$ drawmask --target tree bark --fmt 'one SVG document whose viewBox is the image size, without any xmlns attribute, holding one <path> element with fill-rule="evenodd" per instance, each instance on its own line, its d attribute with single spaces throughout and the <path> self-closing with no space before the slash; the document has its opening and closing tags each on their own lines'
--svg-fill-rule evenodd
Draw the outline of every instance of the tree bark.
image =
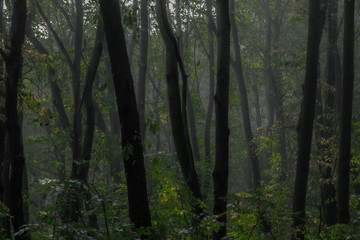
<svg viewBox="0 0 360 240">
<path fill-rule="evenodd" d="M 149 33 L 148 10 L 148 0 L 141 0 L 141 20 L 140 49 L 139 72 L 138 79 L 137 100 L 139 112 L 140 121 L 140 125 L 141 135 L 144 142 L 145 140 L 145 132 L 146 128 L 145 117 L 145 104 L 146 82 L 147 65 L 148 49 L 148 37 Z"/>
<path fill-rule="evenodd" d="M 334 181 L 332 174 L 333 166 L 333 155 L 331 151 L 331 146 L 336 143 L 334 137 L 336 135 L 335 128 L 336 124 L 335 105 L 335 84 L 338 73 L 339 67 L 336 60 L 338 54 L 337 41 L 337 26 L 338 4 L 338 0 L 330 0 L 328 3 L 327 17 L 328 27 L 328 40 L 327 55 L 326 72 L 327 70 L 326 79 L 327 85 L 325 91 L 325 102 L 323 126 L 321 130 L 321 138 L 326 141 L 320 141 L 323 143 L 320 163 L 322 201 L 322 205 L 324 214 L 324 223 L 329 226 L 336 224 L 337 219 L 336 195 Z"/>
<path fill-rule="evenodd" d="M 229 137 L 230 131 L 228 125 L 229 84 L 230 58 L 230 29 L 229 6 L 229 0 L 216 0 L 217 24 L 219 36 L 218 38 L 217 73 L 217 80 L 215 100 L 216 132 L 216 151 L 215 166 L 213 174 L 214 184 L 214 215 L 218 215 L 218 221 L 222 224 L 217 232 L 214 232 L 213 236 L 215 240 L 221 239 L 226 236 L 226 219 L 227 201 L 228 179 L 229 153 Z"/>
<path fill-rule="evenodd" d="M 5 61 L 1 56 L 0 61 L 0 202 L 5 202 L 4 195 L 4 188 L 3 175 L 4 169 L 3 165 L 5 162 L 6 139 L 6 92 Z M 4 11 L 3 7 L 4 1 L 0 0 L 0 31 L 1 37 L 4 33 L 3 18 L 3 11 Z M 6 218 L 0 216 L 0 231 L 5 233 L 6 223 Z M 0 43 L 3 44 L 3 37 L 0 38 Z"/>
<path fill-rule="evenodd" d="M 19 232 L 26 223 L 25 218 L 27 214 L 24 212 L 23 197 L 23 180 L 25 165 L 25 159 L 21 129 L 19 125 L 19 119 L 17 106 L 19 81 L 22 73 L 22 48 L 25 36 L 26 20 L 26 13 L 27 9 L 25 0 L 19 0 L 14 2 L 10 33 L 11 34 L 10 43 L 10 51 L 8 55 L 2 52 L 3 58 L 5 59 L 7 76 L 6 81 L 6 119 L 7 141 L 7 157 L 10 161 L 10 178 L 8 191 L 9 197 L 8 206 L 12 217 L 11 220 L 14 232 Z M 31 239 L 29 231 L 25 229 L 25 231 L 20 235 L 15 236 L 15 239 L 26 239 L 24 240 Z"/>
<path fill-rule="evenodd" d="M 298 128 L 298 154 L 295 183 L 293 201 L 293 226 L 294 230 L 293 239 L 304 239 L 305 230 L 305 217 L 306 193 L 308 177 L 311 145 L 312 137 L 315 106 L 317 83 L 317 78 L 320 38 L 321 40 L 320 27 L 320 0 L 309 0 L 309 14 L 308 37 L 307 49 L 306 72 L 304 90 L 304 94 L 302 102 Z"/>
<path fill-rule="evenodd" d="M 351 150 L 351 128 L 353 95 L 354 77 L 354 10 L 355 0 L 344 0 L 344 40 L 343 63 L 343 81 L 342 104 L 341 112 L 340 133 L 340 147 L 339 152 L 338 175 L 338 223 L 346 224 L 350 222 L 349 201 L 349 186 L 350 172 Z"/>
<path fill-rule="evenodd" d="M 140 129 L 139 116 L 136 102 L 135 93 L 126 46 L 124 32 L 121 20 L 120 7 L 117 0 L 99 0 L 101 13 L 103 18 L 106 39 L 109 51 L 112 72 L 119 114 L 121 129 L 122 141 L 122 145 L 124 153 L 124 160 L 127 183 L 129 211 L 129 216 L 136 228 L 151 226 L 150 212 L 146 186 L 146 181 L 142 143 Z"/>
<path fill-rule="evenodd" d="M 166 70 L 167 90 L 172 131 L 177 155 L 185 181 L 193 195 L 197 200 L 201 201 L 202 197 L 198 178 L 195 170 L 193 153 L 191 147 L 187 126 L 186 107 L 186 85 L 187 77 L 185 73 L 183 64 L 180 55 L 177 42 L 168 21 L 165 1 L 157 0 L 156 5 L 157 19 L 162 37 L 164 40 L 166 48 Z M 183 80 L 182 99 L 180 97 L 180 92 L 178 74 L 178 63 L 182 73 Z M 199 214 L 203 212 L 198 201 L 194 205 L 194 211 Z"/>
<path fill-rule="evenodd" d="M 82 120 L 81 107 L 80 84 L 81 80 L 81 58 L 82 52 L 83 30 L 83 15 L 84 17 L 83 9 L 83 5 L 82 0 L 75 0 L 76 17 L 75 24 L 75 36 L 74 57 L 72 69 L 72 86 L 74 101 L 73 126 L 73 154 L 72 165 L 71 178 L 76 179 L 79 174 L 80 169 L 78 163 L 77 163 L 81 156 L 81 124 Z"/>
<path fill-rule="evenodd" d="M 79 166 L 79 172 L 77 177 L 81 182 L 85 184 L 84 191 L 85 200 L 85 204 L 88 211 L 91 207 L 89 201 L 91 198 L 90 188 L 88 184 L 88 173 L 90 164 L 92 148 L 95 126 L 95 111 L 94 102 L 92 96 L 92 91 L 99 63 L 102 55 L 104 38 L 104 32 L 102 23 L 99 21 L 97 25 L 97 30 L 96 34 L 95 43 L 85 79 L 85 87 L 83 95 L 84 103 L 86 111 L 86 127 L 83 141 L 83 145 L 81 157 L 81 163 Z M 95 213 L 91 213 L 89 217 L 90 226 L 93 228 L 97 228 L 97 218 Z"/>
<path fill-rule="evenodd" d="M 212 7 L 212 0 L 206 0 L 206 4 L 207 20 L 208 21 L 207 28 L 208 35 L 209 53 L 209 99 L 206 117 L 205 132 L 205 159 L 210 162 L 211 146 L 211 127 L 212 119 L 214 104 L 215 82 L 215 62 L 214 43 L 214 39 L 213 30 L 211 27 L 211 22 L 213 22 Z"/>
<path fill-rule="evenodd" d="M 234 0 L 231 0 L 230 5 L 230 20 L 232 31 L 233 41 L 235 56 L 235 62 L 231 61 L 231 64 L 237 77 L 239 90 L 239 95 L 241 106 L 242 113 L 243 123 L 247 145 L 247 151 L 250 164 L 251 163 L 253 187 L 255 189 L 259 188 L 261 179 L 258 159 L 256 153 L 257 146 L 255 144 L 253 140 L 253 136 L 250 118 L 248 99 L 247 91 L 243 74 L 242 61 L 239 42 L 237 29 L 235 19 L 235 11 Z"/>
</svg>

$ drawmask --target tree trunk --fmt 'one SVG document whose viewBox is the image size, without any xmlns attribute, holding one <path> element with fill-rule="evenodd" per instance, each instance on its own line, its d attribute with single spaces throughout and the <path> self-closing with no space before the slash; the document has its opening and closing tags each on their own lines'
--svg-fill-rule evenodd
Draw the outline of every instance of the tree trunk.
<svg viewBox="0 0 360 240">
<path fill-rule="evenodd" d="M 138 110 L 139 108 L 140 125 L 141 135 L 144 142 L 145 140 L 145 132 L 146 128 L 145 117 L 145 104 L 146 82 L 147 65 L 148 49 L 148 37 L 149 33 L 148 12 L 148 0 L 141 0 L 141 20 L 140 49 L 139 72 L 138 83 L 137 96 Z"/>
<path fill-rule="evenodd" d="M 107 44 L 109 51 L 112 73 L 117 101 L 121 128 L 122 141 L 122 145 L 124 153 L 124 161 L 127 183 L 129 211 L 129 216 L 136 228 L 152 226 L 150 217 L 149 204 L 147 195 L 145 169 L 144 164 L 143 147 L 140 130 L 139 116 L 137 108 L 135 93 L 126 46 L 124 32 L 121 20 L 120 7 L 117 0 L 99 0 L 101 12 L 103 18 Z"/>
<path fill-rule="evenodd" d="M 4 195 L 4 189 L 3 174 L 4 170 L 3 165 L 5 163 L 6 137 L 6 92 L 5 63 L 2 57 L 0 59 L 0 202 L 5 202 Z M 4 1 L 0 0 L 0 31 L 1 37 L 4 33 L 3 18 L 3 11 L 4 11 L 3 7 Z M 0 216 L 0 231 L 5 233 L 6 223 L 6 218 Z M 0 43 L 3 44 L 3 37 L 0 38 Z"/>
<path fill-rule="evenodd" d="M 202 199 L 200 187 L 194 164 L 194 159 L 187 128 L 186 105 L 186 76 L 177 43 L 168 21 L 165 1 L 157 0 L 156 5 L 157 19 L 161 33 L 165 43 L 166 49 L 166 71 L 167 89 L 172 132 L 177 155 L 182 171 L 185 180 L 191 192 L 196 199 L 201 201 Z M 181 69 L 183 80 L 182 102 L 180 98 L 180 92 L 178 76 L 178 63 Z M 198 201 L 194 205 L 194 209 L 197 214 L 203 213 Z"/>
<path fill-rule="evenodd" d="M 260 104 L 260 99 L 258 85 L 258 81 L 257 76 L 253 74 L 254 79 L 253 83 L 255 87 L 254 92 L 255 103 L 256 121 L 257 128 L 260 128 L 262 125 L 261 113 Z"/>
<path fill-rule="evenodd" d="M 192 98 L 189 89 L 189 84 L 187 84 L 186 87 L 187 94 L 186 96 L 186 100 L 188 112 L 188 119 L 190 130 L 191 144 L 193 151 L 193 156 L 195 161 L 199 162 L 200 160 L 200 155 L 198 143 L 197 139 L 196 128 L 195 116 L 193 107 Z M 176 0 L 175 11 L 177 29 L 178 47 L 181 60 L 182 59 L 184 55 L 184 40 L 182 27 L 181 16 L 181 4 L 180 0 Z"/>
<path fill-rule="evenodd" d="M 317 78 L 320 38 L 321 40 L 320 25 L 320 0 L 309 0 L 309 19 L 307 51 L 306 72 L 304 90 L 304 94 L 302 102 L 298 128 L 298 154 L 293 202 L 293 225 L 294 231 L 293 239 L 304 239 L 305 229 L 305 217 L 306 193 L 308 177 L 311 145 L 312 137 L 315 106 L 317 83 Z"/>
<path fill-rule="evenodd" d="M 352 108 L 353 96 L 354 74 L 354 8 L 355 0 L 344 0 L 344 40 L 343 63 L 343 85 L 340 130 L 340 146 L 339 153 L 338 176 L 338 222 L 342 224 L 346 224 L 350 222 L 349 203 L 349 189 L 351 150 L 351 132 Z"/>
<path fill-rule="evenodd" d="M 211 151 L 211 146 L 210 142 L 211 136 L 211 126 L 214 104 L 215 82 L 215 62 L 214 45 L 214 41 L 213 30 L 211 27 L 211 22 L 213 22 L 212 7 L 212 1 L 210 0 L 206 0 L 206 7 L 208 23 L 207 25 L 207 29 L 209 41 L 208 43 L 209 45 L 209 100 L 207 112 L 206 116 L 205 135 L 205 157 L 208 161 L 209 160 Z"/>
<path fill-rule="evenodd" d="M 241 106 L 242 113 L 243 123 L 247 145 L 247 149 L 248 157 L 250 160 L 252 172 L 253 180 L 253 188 L 256 189 L 260 187 L 260 183 L 261 179 L 258 159 L 256 153 L 257 146 L 254 144 L 250 117 L 248 99 L 247 91 L 243 74 L 242 61 L 238 36 L 237 28 L 235 20 L 235 11 L 234 0 L 230 0 L 230 20 L 232 31 L 233 41 L 235 56 L 235 62 L 231 61 L 232 65 L 237 77 L 239 89 L 239 95 Z"/>
<path fill-rule="evenodd" d="M 337 44 L 337 28 L 338 0 L 330 0 L 328 4 L 327 18 L 328 22 L 328 40 L 327 55 L 326 72 L 327 70 L 326 79 L 327 85 L 325 91 L 325 102 L 323 126 L 321 130 L 321 137 L 326 141 L 320 141 L 323 142 L 320 165 L 322 199 L 322 204 L 324 215 L 324 223 L 329 226 L 336 224 L 337 218 L 336 195 L 334 181 L 332 174 L 334 158 L 330 147 L 337 142 L 334 136 L 336 136 L 335 125 L 336 127 L 335 102 L 335 84 L 339 69 L 337 65 L 336 56 L 338 51 Z"/>
<path fill-rule="evenodd" d="M 88 173 L 90 164 L 92 148 L 95 126 L 95 111 L 94 104 L 92 96 L 92 91 L 95 78 L 98 67 L 101 57 L 103 49 L 104 33 L 103 27 L 101 22 L 99 21 L 97 25 L 97 30 L 96 34 L 95 43 L 85 79 L 85 87 L 83 95 L 84 103 L 86 111 L 86 127 L 84 136 L 82 152 L 81 157 L 81 164 L 79 164 L 79 170 L 77 178 L 83 183 L 85 184 L 84 188 L 85 204 L 88 211 L 91 207 L 89 201 L 91 199 L 90 188 L 88 184 Z M 93 228 L 97 228 L 97 218 L 95 213 L 91 213 L 89 217 L 90 226 Z"/>
<path fill-rule="evenodd" d="M 228 182 L 229 150 L 229 135 L 230 131 L 228 127 L 228 115 L 229 93 L 230 48 L 230 29 L 229 6 L 229 0 L 216 0 L 217 22 L 219 36 L 218 38 L 217 73 L 217 80 L 215 100 L 216 130 L 216 151 L 215 166 L 213 174 L 214 184 L 214 215 L 219 215 L 218 220 L 222 224 L 217 232 L 214 232 L 214 240 L 221 239 L 226 236 L 226 219 Z"/>
<path fill-rule="evenodd" d="M 82 120 L 81 107 L 80 84 L 81 80 L 81 58 L 82 52 L 83 30 L 83 5 L 82 0 L 75 0 L 76 18 L 75 30 L 76 29 L 75 35 L 75 39 L 74 58 L 72 70 L 72 86 L 74 101 L 73 129 L 73 154 L 72 165 L 71 178 L 75 179 L 79 172 L 78 160 L 80 160 L 81 154 L 81 124 Z M 78 217 L 72 216 L 77 219 Z"/>
<path fill-rule="evenodd" d="M 8 190 L 9 198 L 8 206 L 12 217 L 11 220 L 14 232 L 19 232 L 24 225 L 28 223 L 25 220 L 26 213 L 24 213 L 23 199 L 23 172 L 25 168 L 25 161 L 22 136 L 21 129 L 19 125 L 19 119 L 17 106 L 19 81 L 22 73 L 22 48 L 25 36 L 26 20 L 26 0 L 19 0 L 14 2 L 10 33 L 11 34 L 10 43 L 10 51 L 7 56 L 3 51 L 2 53 L 4 60 L 5 58 L 7 75 L 6 84 L 6 119 L 7 141 L 7 157 L 10 161 L 11 166 L 10 175 L 9 188 Z M 25 230 L 22 234 L 15 237 L 15 239 L 31 239 L 29 231 L 25 229 Z"/>
</svg>

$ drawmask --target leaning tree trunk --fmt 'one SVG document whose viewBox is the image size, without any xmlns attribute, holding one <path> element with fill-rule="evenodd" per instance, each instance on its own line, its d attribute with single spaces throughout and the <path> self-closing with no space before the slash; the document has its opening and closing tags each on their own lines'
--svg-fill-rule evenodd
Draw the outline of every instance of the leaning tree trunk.
<svg viewBox="0 0 360 240">
<path fill-rule="evenodd" d="M 238 38 L 238 34 L 235 19 L 235 11 L 234 0 L 231 0 L 230 19 L 232 31 L 233 41 L 235 56 L 235 62 L 231 62 L 234 70 L 238 81 L 240 102 L 241 104 L 243 123 L 247 145 L 247 151 L 252 171 L 253 180 L 253 188 L 256 189 L 260 187 L 260 183 L 261 179 L 258 158 L 256 152 L 257 147 L 254 142 L 253 139 L 250 117 L 247 91 L 243 74 L 242 61 L 239 42 Z"/>
<path fill-rule="evenodd" d="M 230 131 L 228 127 L 228 115 L 229 93 L 229 82 L 230 60 L 230 29 L 229 6 L 229 0 L 217 0 L 216 3 L 217 18 L 218 34 L 217 77 L 217 81 L 215 99 L 216 132 L 216 151 L 215 166 L 213 174 L 214 184 L 214 215 L 219 215 L 218 220 L 222 224 L 217 232 L 214 232 L 214 239 L 221 239 L 226 236 L 226 220 L 227 200 L 229 153 L 229 135 Z"/>
<path fill-rule="evenodd" d="M 190 130 L 190 134 L 193 152 L 193 156 L 195 161 L 199 162 L 200 160 L 200 154 L 198 142 L 197 138 L 196 127 L 195 115 L 193 105 L 193 100 L 190 93 L 189 88 L 189 84 L 187 84 L 186 87 L 187 94 L 186 96 L 186 100 L 188 111 L 188 119 Z M 180 57 L 183 58 L 184 54 L 184 44 L 186 37 L 184 40 L 183 33 L 181 19 L 181 2 L 180 0 L 176 0 L 175 10 L 176 14 L 175 15 L 176 19 L 177 27 L 178 46 Z"/>
<path fill-rule="evenodd" d="M 350 222 L 349 203 L 349 187 L 351 151 L 351 130 L 352 108 L 353 96 L 354 74 L 354 8 L 355 0 L 344 0 L 344 40 L 343 63 L 343 86 L 341 115 L 340 132 L 340 147 L 339 152 L 338 175 L 338 223 L 346 224 Z"/>
<path fill-rule="evenodd" d="M 191 192 L 196 199 L 201 201 L 202 199 L 199 181 L 195 170 L 193 153 L 191 147 L 187 126 L 186 107 L 186 87 L 187 77 L 185 73 L 177 42 L 168 21 L 165 1 L 157 0 L 156 4 L 157 18 L 160 30 L 166 46 L 166 70 L 167 90 L 172 131 L 177 155 L 182 171 L 185 180 Z M 178 63 L 180 67 L 183 80 L 182 100 L 181 102 L 178 74 Z M 198 202 L 196 202 L 194 208 L 195 212 L 199 214 L 203 212 Z"/>
<path fill-rule="evenodd" d="M 321 38 L 320 29 L 320 0 L 309 0 L 309 19 L 307 51 L 306 72 L 304 88 L 304 94 L 302 102 L 298 128 L 298 154 L 293 202 L 293 225 L 294 231 L 293 239 L 304 239 L 305 229 L 305 217 L 306 193 L 309 169 L 309 165 L 313 128 L 315 105 L 317 86 L 317 78 L 320 38 Z"/>
<path fill-rule="evenodd" d="M 89 200 L 91 199 L 90 187 L 88 183 L 88 171 L 89 171 L 93 142 L 95 126 L 95 111 L 94 102 L 92 96 L 92 91 L 97 71 L 100 61 L 102 55 L 104 38 L 104 31 L 102 22 L 99 21 L 97 25 L 97 30 L 96 34 L 95 43 L 85 79 L 85 86 L 83 96 L 83 101 L 85 106 L 86 112 L 86 127 L 84 136 L 83 145 L 81 156 L 81 164 L 79 164 L 79 169 L 77 175 L 77 179 L 79 179 L 85 186 L 83 190 L 85 198 L 85 204 L 88 211 L 91 208 Z M 97 228 L 97 219 L 96 214 L 92 212 L 89 217 L 89 221 L 90 225 L 93 229 Z"/>
<path fill-rule="evenodd" d="M 18 104 L 18 94 L 19 82 L 22 72 L 22 48 L 25 36 L 26 20 L 26 0 L 19 0 L 14 2 L 10 33 L 11 34 L 10 45 L 10 50 L 9 54 L 2 53 L 4 60 L 5 58 L 7 75 L 6 82 L 6 119 L 7 141 L 7 157 L 10 161 L 10 178 L 8 192 L 7 203 L 10 210 L 11 220 L 14 232 L 19 232 L 24 225 L 26 224 L 23 203 L 23 172 L 25 168 L 25 161 L 22 136 L 21 129 L 19 125 L 19 119 L 17 106 Z M 31 239 L 29 231 L 25 228 L 22 234 L 15 236 L 15 239 Z"/>
<path fill-rule="evenodd" d="M 151 226 L 151 222 L 147 192 L 142 140 L 140 131 L 139 116 L 137 108 L 135 93 L 126 46 L 123 26 L 122 26 L 119 2 L 116 0 L 99 0 L 101 13 L 103 18 L 104 26 L 109 53 L 118 109 L 121 127 L 122 143 L 124 154 L 124 161 L 127 184 L 129 211 L 129 216 L 136 228 Z"/>
</svg>

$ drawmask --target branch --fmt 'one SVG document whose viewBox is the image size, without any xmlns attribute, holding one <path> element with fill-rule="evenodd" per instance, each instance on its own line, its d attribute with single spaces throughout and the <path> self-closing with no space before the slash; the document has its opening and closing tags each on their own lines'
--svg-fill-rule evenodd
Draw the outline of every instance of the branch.
<svg viewBox="0 0 360 240">
<path fill-rule="evenodd" d="M 69 14 L 68 14 L 60 3 L 56 0 L 51 0 L 53 3 L 60 11 L 64 17 L 68 25 L 70 30 L 73 32 L 75 32 L 75 29 L 71 22 Z"/>
<path fill-rule="evenodd" d="M 73 69 L 73 63 L 62 41 L 54 29 L 49 20 L 44 13 L 38 1 L 36 0 L 32 0 L 33 2 L 36 6 L 42 18 L 50 30 L 54 37 L 64 56 L 71 70 Z"/>
</svg>

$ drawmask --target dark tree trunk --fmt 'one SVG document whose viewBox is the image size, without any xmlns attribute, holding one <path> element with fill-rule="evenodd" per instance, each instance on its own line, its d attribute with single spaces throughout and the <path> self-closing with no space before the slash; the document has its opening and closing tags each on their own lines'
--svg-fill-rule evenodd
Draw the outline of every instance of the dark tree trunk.
<svg viewBox="0 0 360 240">
<path fill-rule="evenodd" d="M 187 93 L 186 98 L 186 100 L 188 112 L 188 119 L 190 130 L 191 144 L 193 151 L 194 160 L 198 162 L 200 161 L 200 155 L 198 143 L 197 138 L 196 127 L 195 116 L 192 99 L 189 89 L 189 85 L 187 83 L 186 88 Z M 181 16 L 181 4 L 180 0 L 176 0 L 175 10 L 177 30 L 178 44 L 179 53 L 181 58 L 183 58 L 184 54 L 184 40 L 182 27 Z"/>
<path fill-rule="evenodd" d="M 220 215 L 217 220 L 223 224 L 217 232 L 214 232 L 214 239 L 221 239 L 226 236 L 226 213 L 227 207 L 228 174 L 229 158 L 229 135 L 230 131 L 228 127 L 228 115 L 229 93 L 229 82 L 230 60 L 230 29 L 229 6 L 229 0 L 217 0 L 216 3 L 218 36 L 217 75 L 217 82 L 215 100 L 216 132 L 216 151 L 215 166 L 213 174 L 214 184 L 214 215 Z"/>
<path fill-rule="evenodd" d="M 305 229 L 305 217 L 306 193 L 308 177 L 310 154 L 312 138 L 314 117 L 317 83 L 317 78 L 320 38 L 321 40 L 320 17 L 320 0 L 309 0 L 309 19 L 307 51 L 306 72 L 304 88 L 304 94 L 302 102 L 298 128 L 298 154 L 293 202 L 293 225 L 294 231 L 293 239 L 304 239 Z"/>
<path fill-rule="evenodd" d="M 85 204 L 88 211 L 91 207 L 89 201 L 91 199 L 90 188 L 87 183 L 88 179 L 88 173 L 90 164 L 92 148 L 95 126 L 95 109 L 93 100 L 92 95 L 92 91 L 96 74 L 101 57 L 103 49 L 104 35 L 104 30 L 101 22 L 99 21 L 97 25 L 97 32 L 96 34 L 95 43 L 85 79 L 85 87 L 83 95 L 84 103 L 86 111 L 86 127 L 84 136 L 82 152 L 81 157 L 81 162 L 82 162 L 79 166 L 79 170 L 77 178 L 83 183 L 85 184 L 84 192 L 85 200 Z M 90 226 L 93 228 L 97 228 L 97 218 L 95 213 L 91 213 L 89 217 Z"/>
<path fill-rule="evenodd" d="M 0 202 L 5 202 L 4 195 L 3 169 L 4 171 L 3 165 L 5 162 L 5 150 L 6 148 L 5 144 L 6 134 L 6 105 L 4 104 L 6 101 L 6 94 L 5 63 L 3 58 L 0 58 L 0 114 Z M 4 11 L 3 7 L 4 1 L 0 0 L 0 31 L 1 37 L 4 33 L 3 20 L 3 11 Z M 0 232 L 5 232 L 5 226 L 6 218 L 0 217 Z M 3 37 L 0 38 L 1 45 L 3 43 Z"/>
<path fill-rule="evenodd" d="M 192 147 L 193 147 L 194 159 L 195 161 L 200 162 L 200 154 L 198 142 L 197 137 L 196 125 L 194 108 L 193 105 L 193 100 L 190 93 L 189 89 L 188 87 L 187 93 L 188 91 L 187 98 L 187 103 L 189 115 L 188 119 L 189 119 L 190 130 Z"/>
<path fill-rule="evenodd" d="M 349 187 L 350 171 L 351 149 L 351 130 L 352 110 L 353 96 L 354 74 L 354 8 L 355 0 L 344 0 L 344 40 L 343 63 L 343 81 L 342 104 L 341 112 L 340 133 L 340 147 L 339 152 L 338 175 L 338 223 L 346 224 L 350 222 L 349 203 Z"/>
<path fill-rule="evenodd" d="M 84 163 L 79 166 L 78 178 L 86 183 L 88 177 L 88 173 L 91 156 L 92 146 L 94 134 L 95 124 L 95 111 L 94 104 L 92 96 L 92 91 L 95 78 L 97 70 L 101 57 L 103 49 L 104 33 L 102 23 L 98 22 L 97 31 L 95 40 L 95 44 L 89 64 L 86 75 L 85 80 L 85 87 L 83 95 L 83 101 L 85 106 L 86 112 L 86 126 L 83 143 L 82 153 L 81 158 Z"/>
<path fill-rule="evenodd" d="M 122 141 L 122 145 L 124 153 L 124 161 L 127 183 L 129 211 L 129 215 L 130 219 L 134 224 L 136 228 L 151 226 L 150 212 L 146 186 L 146 181 L 142 143 L 140 129 L 139 116 L 137 108 L 135 93 L 126 46 L 124 32 L 121 20 L 120 7 L 117 0 L 99 0 L 101 12 L 103 18 L 107 44 L 109 51 L 112 73 L 117 101 L 121 128 Z"/>
<path fill-rule="evenodd" d="M 326 140 L 321 142 L 323 143 L 320 162 L 321 185 L 322 199 L 322 204 L 324 215 L 324 221 L 328 226 L 336 224 L 337 218 L 336 195 L 334 181 L 332 174 L 333 166 L 333 155 L 331 151 L 331 146 L 336 143 L 335 139 L 336 133 L 335 128 L 336 124 L 335 105 L 335 84 L 339 68 L 337 65 L 336 56 L 338 55 L 337 40 L 337 26 L 338 4 L 338 0 L 330 0 L 328 3 L 327 19 L 328 23 L 328 40 L 327 55 L 326 72 L 327 70 L 326 79 L 327 85 L 325 91 L 325 102 L 323 126 L 321 130 L 321 138 Z"/>
<path fill-rule="evenodd" d="M 269 10 L 270 6 L 269 0 L 267 0 L 265 9 L 266 11 L 266 25 L 265 44 L 264 63 L 266 78 L 265 76 L 266 86 L 266 98 L 268 106 L 267 108 L 268 114 L 268 125 L 269 129 L 274 123 L 275 116 L 276 102 L 275 104 L 276 98 L 275 90 L 276 86 L 272 83 L 274 83 L 274 75 L 272 67 L 272 24 L 273 20 L 271 16 L 270 9 Z"/>
<path fill-rule="evenodd" d="M 230 20 L 232 31 L 233 41 L 235 56 L 235 62 L 231 61 L 231 64 L 235 72 L 238 81 L 239 91 L 239 95 L 241 106 L 242 113 L 243 123 L 247 145 L 247 151 L 250 164 L 251 163 L 253 187 L 255 189 L 259 188 L 261 179 L 260 173 L 259 164 L 256 152 L 257 147 L 253 141 L 253 137 L 250 118 L 248 99 L 247 91 L 243 74 L 242 61 L 238 36 L 237 28 L 235 20 L 235 11 L 234 0 L 231 0 L 230 14 Z"/>
<path fill-rule="evenodd" d="M 215 82 L 215 64 L 214 43 L 214 39 L 213 30 L 211 26 L 211 22 L 213 22 L 212 7 L 212 1 L 210 0 L 206 0 L 206 5 L 207 17 L 208 21 L 207 28 L 209 43 L 209 96 L 209 100 L 207 112 L 206 116 L 205 135 L 205 158 L 208 159 L 210 158 L 211 148 L 210 140 L 211 138 L 211 126 L 214 104 Z"/>
<path fill-rule="evenodd" d="M 14 2 L 10 33 L 10 51 L 7 56 L 3 51 L 2 53 L 4 60 L 5 58 L 7 75 L 6 82 L 6 119 L 7 141 L 7 157 L 10 162 L 10 178 L 8 192 L 8 206 L 12 217 L 11 220 L 14 232 L 18 232 L 26 223 L 25 218 L 27 214 L 24 212 L 23 197 L 23 180 L 25 165 L 25 161 L 21 128 L 19 125 L 19 118 L 17 106 L 18 104 L 18 88 L 22 70 L 22 48 L 25 36 L 26 20 L 26 0 L 19 0 Z M 31 239 L 29 231 L 25 229 L 25 230 L 22 234 L 15 237 L 15 239 Z"/>
<path fill-rule="evenodd" d="M 71 178 L 76 179 L 79 174 L 79 167 L 78 162 L 81 156 L 81 124 L 82 120 L 81 107 L 80 84 L 81 80 L 81 58 L 82 52 L 83 30 L 83 14 L 83 5 L 82 0 L 75 0 L 76 18 L 76 22 L 75 27 L 76 31 L 75 34 L 75 38 L 74 59 L 72 67 L 72 86 L 74 101 L 73 129 L 73 154 L 72 165 Z M 78 218 L 78 216 L 72 216 L 72 217 Z"/>
<path fill-rule="evenodd" d="M 145 132 L 146 128 L 145 117 L 145 103 L 146 81 L 147 66 L 148 48 L 148 37 L 149 33 L 148 12 L 148 0 L 141 0 L 141 20 L 140 49 L 139 72 L 138 78 L 137 99 L 140 121 L 140 128 L 143 141 L 145 141 Z"/>
<path fill-rule="evenodd" d="M 255 103 L 256 121 L 257 128 L 260 128 L 262 125 L 261 112 L 260 103 L 260 99 L 258 85 L 258 81 L 257 76 L 253 75 L 254 79 L 254 83 L 253 83 L 255 87 L 254 92 Z"/>
<path fill-rule="evenodd" d="M 157 19 L 161 33 L 165 43 L 166 49 L 166 72 L 167 88 L 171 126 L 177 155 L 182 171 L 185 180 L 190 190 L 195 198 L 202 200 L 200 187 L 194 164 L 194 159 L 187 128 L 186 105 L 186 86 L 187 76 L 186 76 L 177 43 L 168 21 L 165 1 L 157 0 L 156 4 L 157 8 Z M 181 102 L 178 74 L 178 63 L 182 72 L 183 82 L 182 100 Z M 195 203 L 195 210 L 198 214 L 202 213 L 199 203 Z"/>
</svg>

